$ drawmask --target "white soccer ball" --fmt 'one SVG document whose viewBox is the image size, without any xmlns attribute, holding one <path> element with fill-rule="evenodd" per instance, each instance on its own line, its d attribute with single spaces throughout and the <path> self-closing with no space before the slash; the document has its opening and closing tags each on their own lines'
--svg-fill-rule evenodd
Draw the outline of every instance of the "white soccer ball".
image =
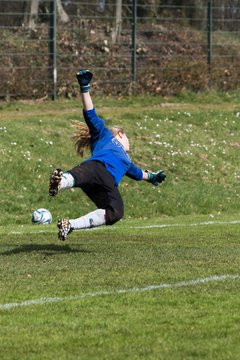
<svg viewBox="0 0 240 360">
<path fill-rule="evenodd" d="M 42 208 L 40 208 L 36 210 L 32 213 L 32 223 L 35 224 L 51 224 L 52 220 L 52 216 L 49 210 Z"/>
</svg>

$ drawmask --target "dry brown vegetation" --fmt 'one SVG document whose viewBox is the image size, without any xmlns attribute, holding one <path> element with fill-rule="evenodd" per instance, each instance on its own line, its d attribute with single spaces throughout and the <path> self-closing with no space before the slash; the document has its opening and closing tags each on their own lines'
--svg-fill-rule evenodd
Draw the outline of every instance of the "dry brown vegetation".
<svg viewBox="0 0 240 360">
<path fill-rule="evenodd" d="M 215 89 L 225 91 L 236 90 L 239 86 L 240 69 L 238 59 L 238 41 L 233 42 L 231 38 L 225 39 L 221 36 L 221 47 L 214 47 L 211 71 L 207 63 L 207 49 L 206 34 L 200 31 L 194 30 L 188 26 L 169 24 L 165 26 L 150 24 L 139 24 L 137 34 L 136 60 L 137 80 L 134 87 L 136 93 L 146 93 L 159 94 L 163 96 L 179 94 L 183 91 L 204 91 L 211 86 Z M 106 94 L 128 94 L 132 92 L 133 88 L 131 70 L 131 31 L 123 31 L 118 43 L 111 44 L 111 33 L 106 25 L 100 25 L 93 22 L 82 24 L 72 22 L 58 27 L 57 54 L 58 81 L 57 86 L 58 96 L 70 97 L 78 95 L 78 89 L 75 79 L 75 72 L 80 68 L 94 68 L 95 78 L 94 88 L 96 92 L 100 89 Z M 48 97 L 52 90 L 48 51 L 48 26 L 43 23 L 33 32 L 26 29 L 6 30 L 2 31 L 1 49 L 2 59 L 0 70 L 1 81 L 0 88 L 1 99 L 18 98 L 24 99 Z"/>
</svg>

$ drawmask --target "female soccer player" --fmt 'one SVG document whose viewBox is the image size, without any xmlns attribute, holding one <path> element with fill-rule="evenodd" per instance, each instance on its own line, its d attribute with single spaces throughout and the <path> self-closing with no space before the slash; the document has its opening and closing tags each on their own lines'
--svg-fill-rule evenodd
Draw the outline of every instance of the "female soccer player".
<svg viewBox="0 0 240 360">
<path fill-rule="evenodd" d="M 89 84 L 93 76 L 91 72 L 87 70 L 81 70 L 77 75 L 77 79 L 79 83 L 82 95 L 83 107 L 83 114 L 86 124 L 79 123 L 76 127 L 77 131 L 75 135 L 76 147 L 79 154 L 83 155 L 83 149 L 89 147 L 91 151 L 91 157 L 65 173 L 60 169 L 56 169 L 50 177 L 49 190 L 50 196 L 56 196 L 60 190 L 76 187 L 80 187 L 92 201 L 96 205 L 97 209 L 87 214 L 76 219 L 59 219 L 57 224 L 58 228 L 58 238 L 63 241 L 67 239 L 68 234 L 74 230 L 84 229 L 104 225 L 111 225 L 118 221 L 123 217 L 124 211 L 124 206 L 123 201 L 118 189 L 118 185 L 124 175 L 136 180 L 145 180 L 156 186 L 165 180 L 166 175 L 161 171 L 154 173 L 142 170 L 132 163 L 128 153 L 129 149 L 129 141 L 127 136 L 123 129 L 117 127 L 109 128 L 106 127 L 103 120 L 97 116 L 89 91 L 91 89 Z"/>
</svg>

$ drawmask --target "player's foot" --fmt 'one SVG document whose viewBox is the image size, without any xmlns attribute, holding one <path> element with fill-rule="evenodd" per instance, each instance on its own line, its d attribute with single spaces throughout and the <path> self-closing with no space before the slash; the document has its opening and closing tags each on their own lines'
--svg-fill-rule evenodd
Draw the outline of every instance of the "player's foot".
<svg viewBox="0 0 240 360">
<path fill-rule="evenodd" d="M 51 175 L 50 177 L 49 188 L 49 195 L 52 196 L 56 196 L 58 193 L 60 189 L 60 183 L 63 175 L 63 171 L 61 169 L 57 168 Z"/>
<path fill-rule="evenodd" d="M 74 230 L 71 227 L 70 223 L 68 219 L 59 219 L 57 225 L 58 229 L 58 239 L 64 241 L 65 241 L 69 233 L 70 233 Z"/>
</svg>

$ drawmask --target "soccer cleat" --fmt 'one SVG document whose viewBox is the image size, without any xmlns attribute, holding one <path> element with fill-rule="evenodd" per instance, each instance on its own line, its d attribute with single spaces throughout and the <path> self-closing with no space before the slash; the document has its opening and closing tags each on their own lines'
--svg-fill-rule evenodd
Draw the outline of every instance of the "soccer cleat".
<svg viewBox="0 0 240 360">
<path fill-rule="evenodd" d="M 68 219 L 59 219 L 57 225 L 58 229 L 58 239 L 64 241 L 65 241 L 69 233 L 70 233 L 74 230 L 71 227 L 70 223 Z"/>
<path fill-rule="evenodd" d="M 63 175 L 63 171 L 61 169 L 57 168 L 51 175 L 50 177 L 49 188 L 49 195 L 52 196 L 56 196 L 58 193 L 60 189 L 60 183 Z"/>
</svg>

